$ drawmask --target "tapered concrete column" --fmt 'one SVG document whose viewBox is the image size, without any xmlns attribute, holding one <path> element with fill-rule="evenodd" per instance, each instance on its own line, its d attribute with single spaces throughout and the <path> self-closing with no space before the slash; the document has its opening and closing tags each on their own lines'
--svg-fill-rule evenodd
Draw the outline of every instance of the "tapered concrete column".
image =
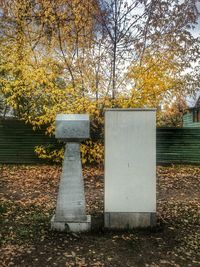
<svg viewBox="0 0 200 267">
<path fill-rule="evenodd" d="M 84 185 L 82 173 L 82 167 L 80 153 L 80 145 L 78 137 L 78 142 L 67 142 L 66 144 L 64 157 L 58 195 L 56 208 L 55 215 L 52 219 L 51 224 L 52 229 L 64 231 L 81 232 L 90 230 L 91 226 L 91 219 L 89 215 L 86 215 L 85 196 L 84 189 Z M 77 129 L 76 122 L 72 121 L 67 126 L 68 132 L 72 124 L 73 129 Z M 77 135 L 76 132 L 73 132 L 74 136 L 74 141 Z M 67 139 L 66 130 L 63 138 Z M 69 140 L 73 139 L 70 136 Z M 69 132 L 67 134 L 69 137 Z"/>
<path fill-rule="evenodd" d="M 66 221 L 71 222 L 77 221 L 86 220 L 85 207 L 84 184 L 83 185 L 82 169 L 80 155 L 79 143 L 67 143 L 66 146 L 61 178 L 58 196 L 55 217 L 55 221 Z"/>
</svg>

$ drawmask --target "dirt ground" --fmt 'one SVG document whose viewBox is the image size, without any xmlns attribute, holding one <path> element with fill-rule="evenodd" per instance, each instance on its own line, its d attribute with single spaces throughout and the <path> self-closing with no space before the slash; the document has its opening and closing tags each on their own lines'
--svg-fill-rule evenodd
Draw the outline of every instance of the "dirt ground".
<svg viewBox="0 0 200 267">
<path fill-rule="evenodd" d="M 157 167 L 157 216 L 158 220 L 156 228 L 143 230 L 139 229 L 127 232 L 107 231 L 103 228 L 103 168 L 91 167 L 84 168 L 84 173 L 87 208 L 87 212 L 92 215 L 93 227 L 91 233 L 79 234 L 58 233 L 50 230 L 50 220 L 54 211 L 59 178 L 61 169 L 57 166 L 40 165 L 36 166 L 8 165 L 0 165 L 0 266 L 18 266 L 22 267 L 29 266 L 41 267 L 54 266 L 98 267 L 103 266 L 118 266 L 122 267 L 129 266 L 144 266 L 148 267 L 165 266 L 200 266 L 200 166 L 185 166 Z"/>
</svg>

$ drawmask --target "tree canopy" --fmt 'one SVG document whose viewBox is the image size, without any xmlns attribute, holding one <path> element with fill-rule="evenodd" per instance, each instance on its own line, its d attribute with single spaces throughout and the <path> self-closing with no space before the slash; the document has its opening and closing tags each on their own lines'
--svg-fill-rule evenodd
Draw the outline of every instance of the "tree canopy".
<svg viewBox="0 0 200 267">
<path fill-rule="evenodd" d="M 198 6 L 199 0 L 136 0 L 132 1 L 124 0 L 27 0 L 0 0 L 0 91 L 1 97 L 6 105 L 12 107 L 18 117 L 32 124 L 34 128 L 46 125 L 48 134 L 53 134 L 55 115 L 59 113 L 90 113 L 94 121 L 94 127 L 98 128 L 102 121 L 102 111 L 104 107 L 159 107 L 170 103 L 178 97 L 185 98 L 190 95 L 195 94 L 199 85 L 199 37 L 194 37 L 190 31 L 196 26 L 199 15 Z"/>
</svg>

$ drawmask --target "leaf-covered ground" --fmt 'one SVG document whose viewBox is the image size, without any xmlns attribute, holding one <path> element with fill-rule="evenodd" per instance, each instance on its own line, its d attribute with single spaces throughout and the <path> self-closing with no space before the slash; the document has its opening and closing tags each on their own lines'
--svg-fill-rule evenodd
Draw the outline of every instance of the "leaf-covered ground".
<svg viewBox="0 0 200 267">
<path fill-rule="evenodd" d="M 74 266 L 78 267 L 101 266 L 152 266 L 200 266 L 200 167 L 188 166 L 158 167 L 157 174 L 158 224 L 154 229 L 134 230 L 129 232 L 105 231 L 103 227 L 103 170 L 99 168 L 85 168 L 84 172 L 87 207 L 87 212 L 92 215 L 93 223 L 92 233 L 78 234 L 71 234 L 54 232 L 50 230 L 50 220 L 54 211 L 59 177 L 61 169 L 56 166 L 17 166 L 1 165 L 0 170 L 0 267 L 17 266 L 22 267 L 27 266 L 60 266 Z"/>
</svg>

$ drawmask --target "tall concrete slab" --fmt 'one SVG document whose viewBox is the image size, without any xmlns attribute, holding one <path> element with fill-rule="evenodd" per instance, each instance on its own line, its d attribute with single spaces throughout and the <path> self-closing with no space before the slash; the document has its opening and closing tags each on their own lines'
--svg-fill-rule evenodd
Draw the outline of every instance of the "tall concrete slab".
<svg viewBox="0 0 200 267">
<path fill-rule="evenodd" d="M 145 227 L 155 225 L 156 201 L 156 109 L 107 109 L 105 112 L 105 201 L 104 205 L 105 213 L 105 228 L 122 228 Z"/>
</svg>

